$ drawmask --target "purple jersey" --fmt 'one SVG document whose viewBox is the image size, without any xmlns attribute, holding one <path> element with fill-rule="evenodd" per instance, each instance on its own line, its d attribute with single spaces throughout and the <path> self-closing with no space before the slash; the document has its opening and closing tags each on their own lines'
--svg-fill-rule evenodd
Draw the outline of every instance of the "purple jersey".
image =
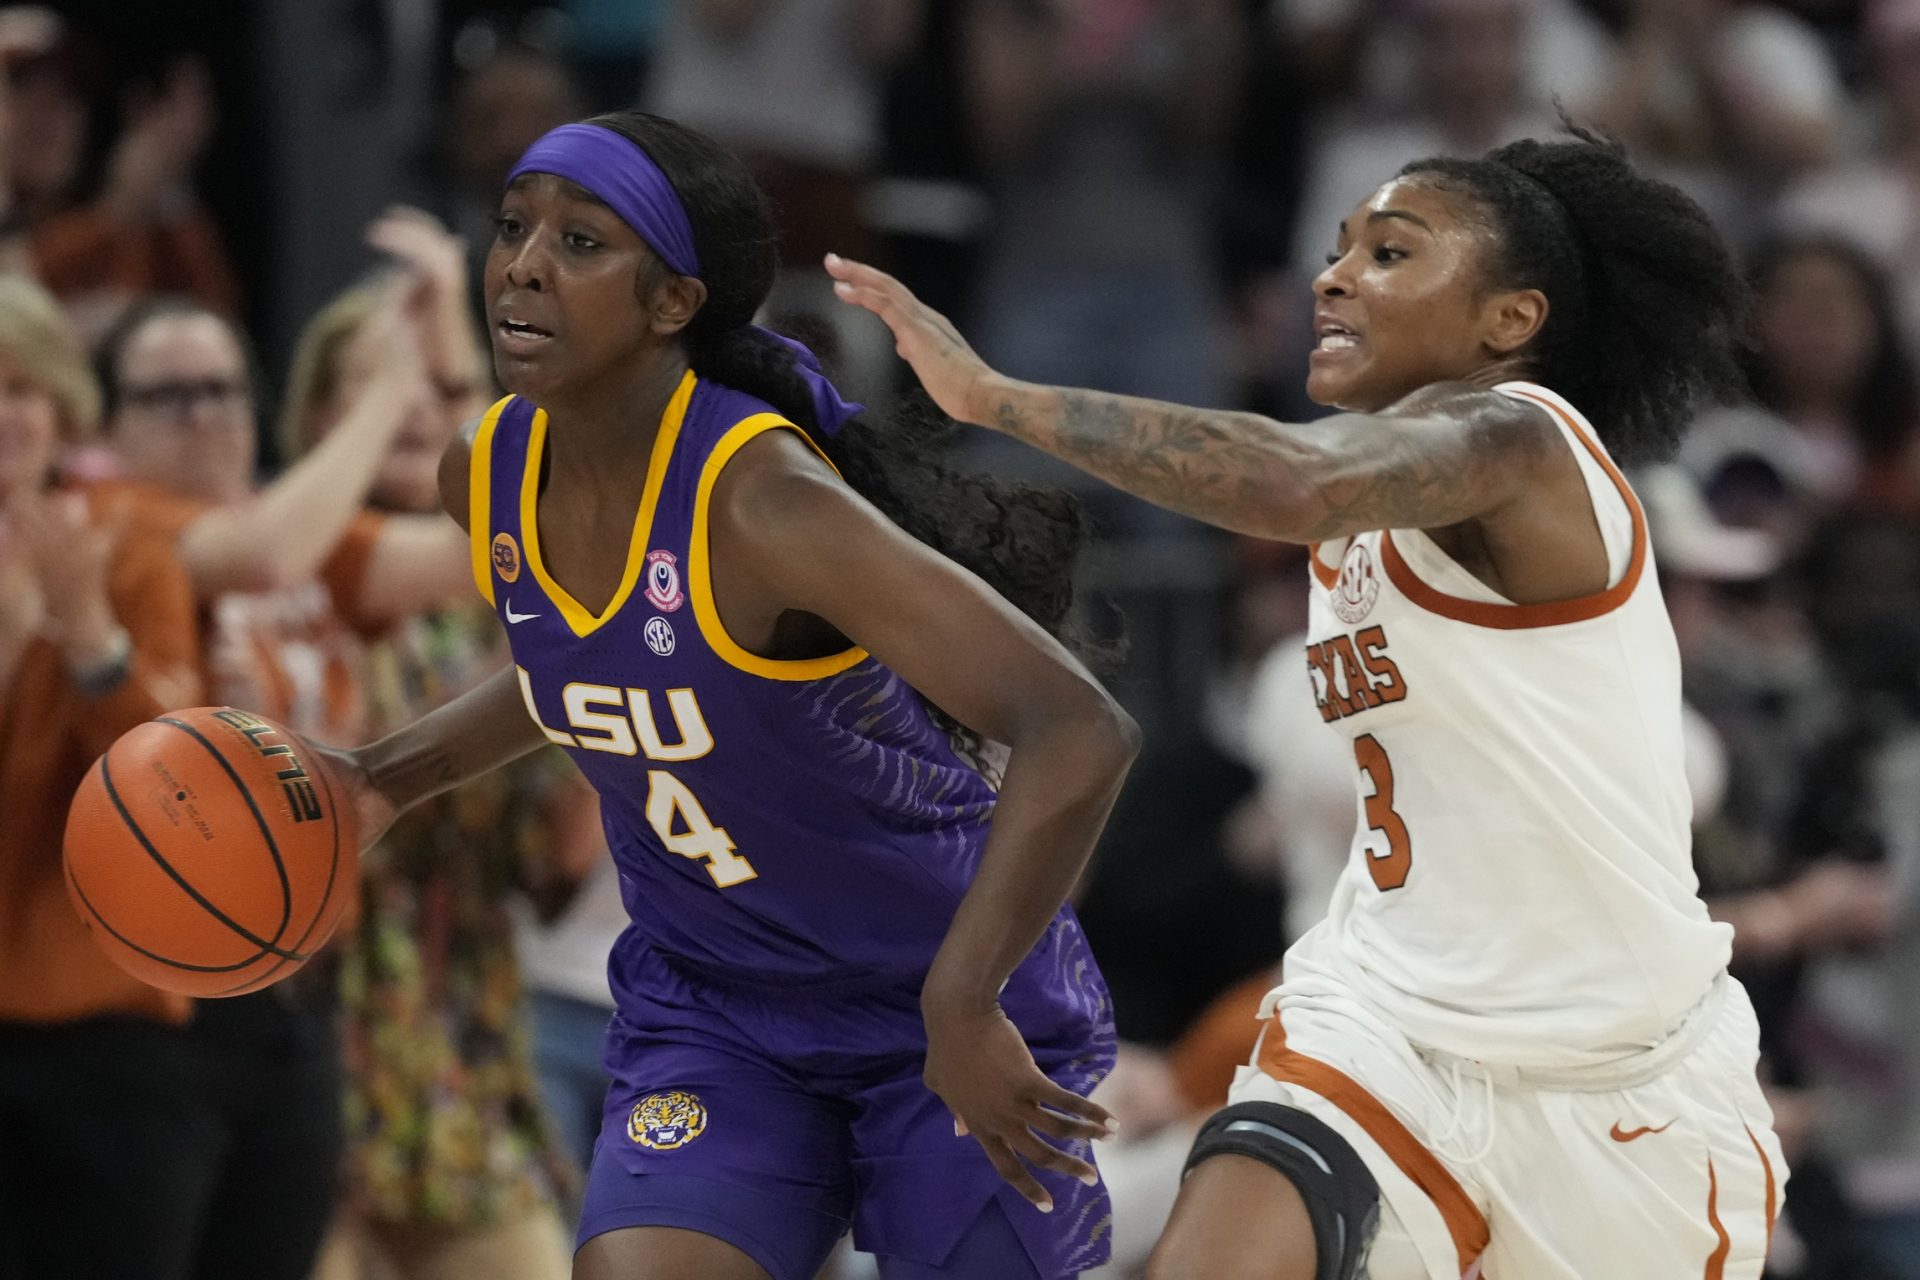
<svg viewBox="0 0 1920 1280">
<path fill-rule="evenodd" d="M 812 660 L 774 661 L 747 653 L 728 636 L 713 604 L 707 546 L 708 501 L 723 466 L 746 442 L 768 429 L 798 430 L 761 401 L 688 374 L 669 404 L 654 448 L 622 582 L 604 614 L 594 617 L 554 582 L 543 563 L 533 520 L 547 416 L 525 400 L 509 396 L 488 413 L 475 440 L 471 486 L 476 577 L 504 621 L 529 709 L 553 741 L 565 747 L 601 795 L 607 833 L 639 939 L 687 968 L 729 980 L 799 986 L 874 981 L 917 985 L 973 875 L 994 807 L 994 789 L 956 749 L 914 688 L 859 648 Z"/>
</svg>

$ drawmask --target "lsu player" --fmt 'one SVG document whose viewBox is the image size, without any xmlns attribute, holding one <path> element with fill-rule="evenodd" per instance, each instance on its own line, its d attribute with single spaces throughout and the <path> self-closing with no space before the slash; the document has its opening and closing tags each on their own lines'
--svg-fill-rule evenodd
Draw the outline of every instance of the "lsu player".
<svg viewBox="0 0 1920 1280">
<path fill-rule="evenodd" d="M 1307 663 L 1322 716 L 1346 741 L 1357 783 L 1357 832 L 1329 917 L 1290 950 L 1255 1057 L 1200 1135 L 1150 1273 L 1165 1280 L 1377 1280 L 1758 1277 L 1786 1175 L 1756 1075 L 1757 1029 L 1745 992 L 1725 973 L 1731 930 L 1708 919 L 1691 867 L 1676 645 L 1657 585 L 1641 507 L 1617 466 L 1669 452 L 1696 398 L 1730 384 L 1742 288 L 1726 251 L 1700 209 L 1675 189 L 1636 175 L 1617 148 L 1577 131 L 1569 141 L 1515 143 L 1483 157 L 1413 163 L 1352 212 L 1320 277 L 1308 393 L 1345 411 L 1308 426 L 1018 382 L 988 370 L 945 321 L 880 272 L 830 259 L 843 298 L 877 312 L 936 401 L 952 415 L 1015 435 L 1144 498 L 1240 532 L 1311 545 L 1313 583 Z"/>
<path fill-rule="evenodd" d="M 496 370 L 510 394 L 442 464 L 443 500 L 470 531 L 476 579 L 506 628 L 515 668 L 384 741 L 332 757 L 354 794 L 368 841 L 400 808 L 551 741 L 566 749 L 598 791 L 631 922 L 609 960 L 617 1006 L 604 1053 L 613 1082 L 584 1200 L 573 1274 L 584 1280 L 811 1280 L 848 1224 L 889 1280 L 986 1276 L 1056 1280 L 1103 1261 L 1110 1219 L 1088 1142 L 1109 1132 L 1109 1116 L 1085 1097 L 1112 1064 L 1109 997 L 1065 898 L 1083 867 L 1138 743 L 1134 725 L 1049 631 L 1066 618 L 1078 516 L 1058 499 L 899 466 L 900 441 L 869 437 L 804 348 L 751 325 L 775 273 L 774 237 L 764 201 L 739 159 L 696 132 L 635 111 L 553 130 L 532 146 L 509 177 L 484 275 Z M 979 571 L 977 577 L 892 522 L 837 474 L 830 457 L 900 520 Z"/>
</svg>

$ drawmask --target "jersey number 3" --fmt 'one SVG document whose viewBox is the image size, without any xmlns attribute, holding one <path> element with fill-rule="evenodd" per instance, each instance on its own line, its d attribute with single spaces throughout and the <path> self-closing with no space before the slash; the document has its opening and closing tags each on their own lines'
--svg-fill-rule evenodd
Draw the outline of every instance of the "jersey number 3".
<svg viewBox="0 0 1920 1280">
<path fill-rule="evenodd" d="M 1412 861 L 1411 839 L 1403 820 L 1394 807 L 1394 776 L 1391 763 L 1384 749 L 1371 734 L 1362 734 L 1353 742 L 1358 767 L 1372 785 L 1372 793 L 1364 798 L 1364 813 L 1369 829 L 1384 836 L 1387 844 L 1386 853 L 1369 853 L 1368 870 L 1378 889 L 1388 891 L 1402 887 L 1408 878 Z"/>
</svg>

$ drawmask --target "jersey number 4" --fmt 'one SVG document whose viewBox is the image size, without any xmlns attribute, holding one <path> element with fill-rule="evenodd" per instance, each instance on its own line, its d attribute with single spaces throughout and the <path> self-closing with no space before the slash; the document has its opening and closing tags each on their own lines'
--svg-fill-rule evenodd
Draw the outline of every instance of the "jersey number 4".
<svg viewBox="0 0 1920 1280">
<path fill-rule="evenodd" d="M 1382 834 L 1388 847 L 1385 853 L 1369 853 L 1368 869 L 1378 889 L 1386 891 L 1402 888 L 1408 878 L 1412 861 L 1411 839 L 1403 819 L 1394 808 L 1394 776 L 1391 763 L 1384 749 L 1370 733 L 1355 738 L 1354 746 L 1358 767 L 1372 785 L 1372 793 L 1364 798 L 1364 814 L 1370 830 Z"/>
<path fill-rule="evenodd" d="M 749 860 L 735 853 L 735 846 L 725 829 L 712 824 L 700 802 L 682 781 L 665 770 L 650 770 L 646 815 L 665 848 L 680 856 L 702 860 L 715 884 L 723 889 L 758 877 Z"/>
</svg>

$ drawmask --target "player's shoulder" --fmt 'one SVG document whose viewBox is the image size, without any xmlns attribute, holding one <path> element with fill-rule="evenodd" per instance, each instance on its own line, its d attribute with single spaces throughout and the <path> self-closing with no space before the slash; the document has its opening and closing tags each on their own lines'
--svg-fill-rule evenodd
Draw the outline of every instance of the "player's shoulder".
<svg viewBox="0 0 1920 1280">
<path fill-rule="evenodd" d="M 1505 450 L 1536 451 L 1559 438 L 1552 405 L 1559 398 L 1534 384 L 1509 381 L 1493 386 L 1461 381 L 1432 383 L 1404 397 L 1392 411 L 1410 416 L 1431 415 L 1451 419 L 1470 431 L 1479 445 Z"/>
<path fill-rule="evenodd" d="M 438 469 L 438 484 L 443 509 L 464 529 L 470 530 L 471 475 L 474 452 L 483 433 L 490 429 L 513 399 L 507 396 L 494 403 L 486 412 L 462 424 L 444 450 Z"/>
<path fill-rule="evenodd" d="M 799 515 L 823 502 L 843 500 L 851 494 L 837 471 L 795 425 L 784 420 L 755 422 L 749 419 L 735 425 L 743 437 L 728 453 L 723 469 L 715 482 L 713 505 L 737 517 L 761 519 Z"/>
</svg>

